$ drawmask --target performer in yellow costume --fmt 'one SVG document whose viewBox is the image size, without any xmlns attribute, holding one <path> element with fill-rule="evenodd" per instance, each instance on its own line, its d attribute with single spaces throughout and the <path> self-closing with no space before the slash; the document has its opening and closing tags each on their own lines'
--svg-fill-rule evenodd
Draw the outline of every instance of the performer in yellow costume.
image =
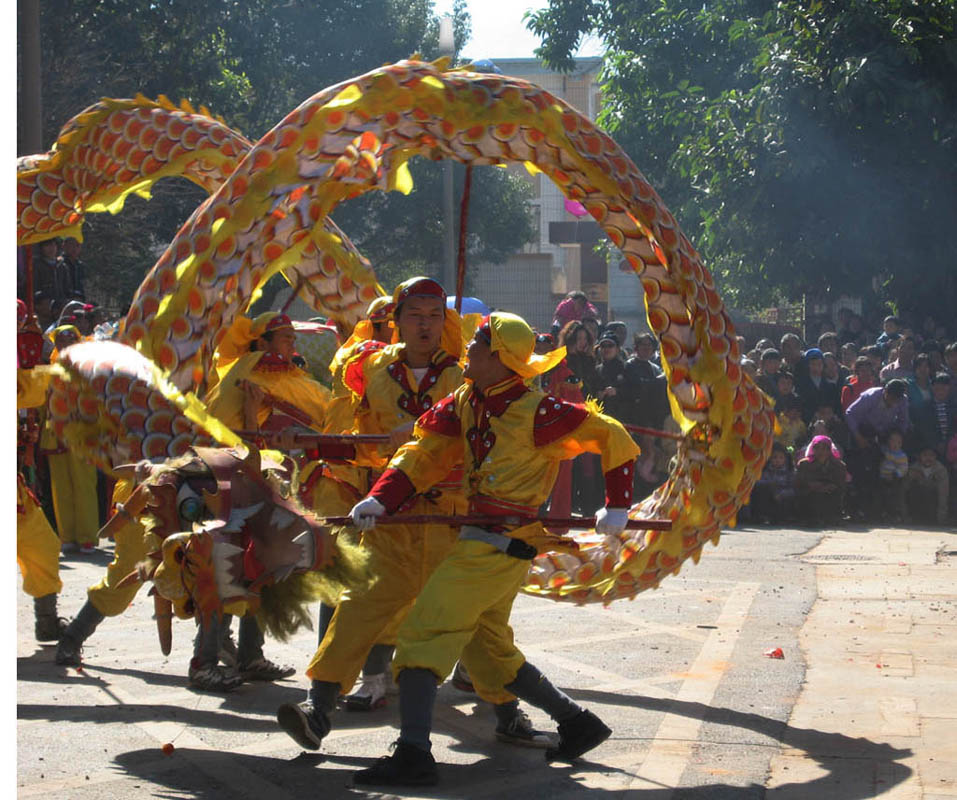
<svg viewBox="0 0 957 800">
<path fill-rule="evenodd" d="M 267 425 L 271 414 L 277 411 L 285 417 L 317 428 L 321 425 L 328 391 L 292 364 L 290 360 L 296 337 L 288 317 L 268 311 L 254 320 L 243 319 L 224 349 L 230 356 L 222 378 L 208 398 L 208 406 L 214 414 L 218 411 L 230 427 L 241 428 L 247 424 L 254 429 Z M 89 588 L 87 601 L 67 627 L 58 645 L 56 659 L 57 664 L 75 665 L 80 663 L 82 645 L 105 617 L 119 615 L 128 608 L 142 584 L 137 582 L 123 586 L 118 585 L 158 544 L 134 519 L 113 520 L 115 544 L 114 558 L 102 579 Z M 247 680 L 273 680 L 294 674 L 294 668 L 273 663 L 262 655 L 263 637 L 251 615 L 240 620 L 239 650 L 229 635 L 230 618 L 198 635 L 189 671 L 190 685 L 197 689 L 213 691 L 229 691 Z M 132 484 L 122 480 L 117 482 L 112 499 L 119 509 L 132 490 Z M 221 659 L 226 668 L 218 667 Z"/>
<path fill-rule="evenodd" d="M 330 397 L 330 392 L 292 362 L 295 345 L 295 332 L 289 317 L 283 313 L 267 312 L 250 321 L 244 317 L 233 327 L 220 348 L 219 371 L 221 379 L 206 397 L 207 410 L 233 430 L 264 428 L 272 416 L 275 429 L 283 428 L 285 423 L 298 424 L 321 432 Z M 231 363 L 227 357 L 234 353 L 238 356 Z"/>
<path fill-rule="evenodd" d="M 342 380 L 354 403 L 353 433 L 391 435 L 391 444 L 357 446 L 356 465 L 381 470 L 397 447 L 411 436 L 415 419 L 461 383 L 461 338 L 457 314 L 446 314 L 444 289 L 428 278 L 414 278 L 399 285 L 393 295 L 396 343 L 385 345 L 372 339 L 355 343 L 342 362 Z M 427 576 L 451 548 L 455 535 L 448 526 L 398 526 L 386 535 L 363 536 L 363 543 L 370 551 L 370 572 L 378 577 L 369 590 L 358 596 L 345 592 L 307 672 L 314 682 L 309 695 L 326 714 L 333 709 L 338 695 L 350 692 L 369 653 L 376 644 L 375 664 L 366 664 L 370 682 L 382 682 L 376 693 L 380 697 L 385 693 L 385 673 L 391 656 L 395 633 Z M 414 498 L 403 511 L 412 514 L 449 514 L 465 507 L 458 484 L 453 477 L 427 496 Z M 300 707 L 288 703 L 279 710 L 280 723 L 295 739 L 302 724 Z"/>
<path fill-rule="evenodd" d="M 345 592 L 307 672 L 313 680 L 305 703 L 281 705 L 277 715 L 280 726 L 303 747 L 316 750 L 331 727 L 329 716 L 339 694 L 350 691 L 370 650 L 379 652 L 379 665 L 365 664 L 367 673 L 385 672 L 393 649 L 382 645 L 391 641 L 431 573 L 452 549 L 459 532 L 447 525 L 393 525 L 387 530 L 364 533 L 362 542 L 371 550 L 370 571 L 377 577 L 371 588 L 359 595 Z M 396 337 L 402 341 L 385 347 L 366 342 L 344 365 L 344 383 L 358 399 L 355 430 L 360 433 L 389 433 L 393 439 L 389 447 L 358 446 L 357 461 L 380 470 L 394 450 L 411 437 L 416 418 L 430 410 L 437 400 L 462 385 L 462 373 L 457 356 L 462 344 L 459 316 L 445 308 L 445 291 L 434 280 L 419 277 L 400 284 L 394 292 Z M 422 493 L 410 495 L 398 510 L 402 514 L 444 515 L 465 511 L 460 465 L 450 463 L 444 476 Z M 500 687 L 492 692 L 476 687 L 481 697 L 495 705 L 497 721 L 496 735 L 502 741 L 537 747 L 549 744 L 548 737 L 533 728 L 512 694 Z"/>
<path fill-rule="evenodd" d="M 61 634 L 61 622 L 57 614 L 57 595 L 63 586 L 58 573 L 60 540 L 50 526 L 37 500 L 18 469 L 17 476 L 17 534 L 16 557 L 23 580 L 23 591 L 34 598 L 35 636 L 39 642 L 56 641 Z M 48 368 L 17 369 L 17 409 L 38 407 L 44 403 L 50 375 Z"/>
<path fill-rule="evenodd" d="M 57 531 L 63 552 L 80 550 L 84 554 L 94 553 L 100 522 L 97 494 L 97 478 L 95 466 L 72 453 L 58 441 L 50 426 L 46 425 L 41 433 L 40 452 L 48 458 L 51 488 Z M 61 325 L 49 333 L 55 348 L 51 356 L 51 363 L 56 361 L 60 352 L 82 339 L 80 332 L 74 325 Z"/>
<path fill-rule="evenodd" d="M 391 318 L 394 307 L 391 297 L 382 296 L 373 300 L 367 308 L 366 319 L 358 322 L 351 336 L 337 351 L 329 367 L 332 376 L 333 398 L 327 410 L 324 433 L 349 433 L 353 427 L 359 400 L 343 382 L 344 366 L 366 342 L 390 343 L 392 336 Z M 300 472 L 300 498 L 305 506 L 324 516 L 344 516 L 371 486 L 369 468 L 328 460 L 328 455 L 306 450 L 308 461 Z M 386 643 L 374 645 L 362 670 L 362 680 L 357 690 L 346 698 L 346 707 L 350 710 L 368 711 L 383 706 L 387 689 L 395 690 L 385 669 L 393 650 L 395 630 L 385 633 Z M 336 606 L 321 603 L 318 620 L 318 645 L 323 641 Z M 352 535 L 349 530 L 339 535 Z"/>
<path fill-rule="evenodd" d="M 351 513 L 359 529 L 372 529 L 378 516 L 396 511 L 410 497 L 429 490 L 452 465 L 463 462 L 471 512 L 533 516 L 553 485 L 560 462 L 588 451 L 601 455 L 606 485 L 606 505 L 597 516 L 596 533 L 615 536 L 625 530 L 631 499 L 632 470 L 638 448 L 620 423 L 592 409 L 558 400 L 526 385 L 526 380 L 553 366 L 563 354 L 561 350 L 540 356 L 534 355 L 535 334 L 520 317 L 494 312 L 477 331 L 469 349 L 464 375 L 468 382 L 437 404 L 416 423 L 415 440 L 401 447 L 368 495 Z M 433 572 L 401 628 L 393 667 L 400 687 L 401 734 L 394 754 L 355 776 L 356 784 L 383 785 L 434 784 L 438 776 L 430 750 L 431 715 L 438 683 L 446 677 L 459 657 L 464 658 L 479 694 L 505 690 L 544 710 L 559 723 L 560 744 L 546 753 L 549 759 L 572 759 L 597 746 L 611 734 L 608 727 L 553 686 L 516 648 L 508 621 L 512 604 L 538 549 L 555 549 L 554 541 L 537 522 L 520 526 L 464 527 L 450 556 Z"/>
</svg>

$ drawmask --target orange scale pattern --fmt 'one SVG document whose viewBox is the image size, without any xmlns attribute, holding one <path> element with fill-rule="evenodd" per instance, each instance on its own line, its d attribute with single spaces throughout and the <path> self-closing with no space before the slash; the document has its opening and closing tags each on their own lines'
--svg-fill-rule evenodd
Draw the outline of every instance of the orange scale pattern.
<svg viewBox="0 0 957 800">
<path fill-rule="evenodd" d="M 445 68 L 444 63 L 406 61 L 388 65 L 315 94 L 258 143 L 181 230 L 158 265 L 175 267 L 178 281 L 199 293 L 201 300 L 189 306 L 175 295 L 162 314 L 146 299 L 145 282 L 137 322 L 147 333 L 137 343 L 146 355 L 168 361 L 172 381 L 183 389 L 210 366 L 216 332 L 203 322 L 214 302 L 222 303 L 220 326 L 227 327 L 244 308 L 256 285 L 280 269 L 294 284 L 304 277 L 295 268 L 309 263 L 315 277 L 305 282 L 323 304 L 339 295 L 345 317 L 377 291 L 358 253 L 332 270 L 323 258 L 332 240 L 345 241 L 327 218 L 339 202 L 364 192 L 402 187 L 404 164 L 411 156 L 454 159 L 470 165 L 527 161 L 558 184 L 567 197 L 580 199 L 618 247 L 645 287 L 650 326 L 662 342 L 663 362 L 678 421 L 685 435 L 678 445 L 675 470 L 664 485 L 631 510 L 633 518 L 667 518 L 674 524 L 670 532 L 629 531 L 596 544 L 587 536 L 576 554 L 545 553 L 533 561 L 525 589 L 529 594 L 579 603 L 610 602 L 655 587 L 689 558 L 696 562 L 706 541 L 715 542 L 746 500 L 771 449 L 772 405 L 741 369 L 734 329 L 707 269 L 656 192 L 615 142 L 567 104 L 527 81 Z M 173 318 L 186 314 L 194 334 L 181 341 L 170 337 Z M 218 226 L 207 212 L 214 204 L 230 210 Z"/>
</svg>

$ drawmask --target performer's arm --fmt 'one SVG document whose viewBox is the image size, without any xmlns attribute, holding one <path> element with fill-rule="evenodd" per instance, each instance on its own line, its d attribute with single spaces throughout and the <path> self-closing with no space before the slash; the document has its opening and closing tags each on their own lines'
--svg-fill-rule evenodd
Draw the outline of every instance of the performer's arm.
<svg viewBox="0 0 957 800">
<path fill-rule="evenodd" d="M 414 439 L 401 446 L 389 463 L 388 467 L 370 491 L 370 495 L 374 497 L 391 513 L 413 494 L 424 492 L 443 479 L 463 461 L 464 451 L 461 423 L 455 410 L 454 395 L 449 395 L 420 417 L 414 428 Z"/>
<path fill-rule="evenodd" d="M 562 401 L 546 396 L 540 404 L 535 416 L 534 441 L 536 446 L 545 449 L 562 460 L 571 459 L 585 452 L 600 454 L 605 478 L 607 508 L 628 509 L 632 503 L 633 460 L 640 454 L 640 449 L 620 422 L 606 415 L 590 410 L 583 406 Z"/>
</svg>

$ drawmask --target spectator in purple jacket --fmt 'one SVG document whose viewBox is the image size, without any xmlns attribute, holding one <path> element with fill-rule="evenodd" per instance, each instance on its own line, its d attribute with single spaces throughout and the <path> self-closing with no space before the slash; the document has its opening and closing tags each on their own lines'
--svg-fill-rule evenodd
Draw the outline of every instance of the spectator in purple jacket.
<svg viewBox="0 0 957 800">
<path fill-rule="evenodd" d="M 866 435 L 862 434 L 861 427 L 866 422 L 878 437 L 886 434 L 890 429 L 895 428 L 906 432 L 910 426 L 906 396 L 907 382 L 901 379 L 891 379 L 884 387 L 875 387 L 866 390 L 847 408 L 846 417 L 852 436 L 859 446 L 864 446 Z"/>
<path fill-rule="evenodd" d="M 907 383 L 901 379 L 892 379 L 883 387 L 875 387 L 865 390 L 846 410 L 846 419 L 851 435 L 851 440 L 846 459 L 852 479 L 849 503 L 855 516 L 862 520 L 875 517 L 880 507 L 878 495 L 879 487 L 879 466 L 882 456 L 878 440 L 894 429 L 906 432 L 910 426 L 906 395 Z"/>
</svg>

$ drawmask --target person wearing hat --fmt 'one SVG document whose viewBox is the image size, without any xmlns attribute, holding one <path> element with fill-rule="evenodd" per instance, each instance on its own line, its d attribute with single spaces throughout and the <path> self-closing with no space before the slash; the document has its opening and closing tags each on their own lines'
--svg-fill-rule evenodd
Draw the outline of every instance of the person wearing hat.
<svg viewBox="0 0 957 800">
<path fill-rule="evenodd" d="M 617 337 L 607 329 L 600 337 L 596 347 L 598 359 L 595 369 L 593 386 L 596 393 L 596 398 L 601 404 L 606 414 L 622 422 L 628 422 L 625 417 L 633 399 L 629 394 L 629 386 L 626 378 L 624 361 L 621 354 L 621 346 Z"/>
<path fill-rule="evenodd" d="M 79 551 L 84 554 L 93 554 L 96 549 L 96 536 L 99 529 L 99 516 L 96 469 L 93 465 L 77 456 L 58 440 L 48 419 L 43 429 L 40 441 L 40 455 L 47 457 L 56 527 L 63 552 Z M 53 329 L 47 336 L 54 346 L 49 360 L 55 364 L 62 352 L 83 339 L 76 326 L 68 322 Z"/>
<path fill-rule="evenodd" d="M 292 362 L 296 336 L 292 321 L 285 313 L 267 312 L 251 320 L 244 318 L 230 330 L 220 347 L 218 355 L 218 370 L 223 377 L 205 397 L 208 411 L 233 430 L 259 430 L 267 427 L 277 430 L 293 425 L 311 428 L 321 433 L 330 399 L 329 391 Z"/>
<path fill-rule="evenodd" d="M 233 430 L 284 430 L 298 426 L 323 432 L 330 399 L 330 391 L 293 363 L 296 335 L 291 319 L 282 312 L 267 312 L 252 319 L 240 317 L 224 338 L 217 354 L 219 381 L 206 396 L 208 411 Z M 229 630 L 231 619 L 227 614 L 219 624 L 200 626 L 189 671 L 190 682 L 194 687 L 213 690 L 233 688 L 244 680 L 276 680 L 291 676 L 296 670 L 292 667 L 274 663 L 263 654 L 263 635 L 253 615 L 245 615 L 239 622 L 238 648 L 234 648 Z M 221 646 L 210 645 L 207 639 L 221 637 Z"/>
<path fill-rule="evenodd" d="M 819 348 L 809 348 L 804 355 L 806 371 L 798 380 L 795 388 L 802 405 L 802 419 L 806 425 L 813 421 L 815 413 L 820 406 L 825 404 L 831 406 L 837 414 L 841 414 L 840 391 L 836 383 L 828 380 L 824 375 L 824 354 Z"/>
<path fill-rule="evenodd" d="M 399 627 L 427 579 L 452 548 L 459 532 L 448 525 L 390 525 L 388 530 L 363 532 L 362 543 L 370 552 L 370 572 L 377 578 L 365 593 L 344 593 L 307 671 L 312 681 L 305 703 L 282 705 L 276 714 L 280 726 L 304 748 L 316 750 L 331 727 L 329 717 L 340 694 L 348 694 L 362 671 L 362 685 L 346 700 L 349 708 L 374 707 L 382 703 L 386 689 L 388 668 Z M 391 435 L 389 446 L 357 446 L 356 463 L 378 471 L 385 466 L 398 447 L 412 437 L 414 421 L 462 384 L 460 321 L 454 309 L 447 309 L 444 289 L 432 279 L 417 276 L 397 286 L 393 296 L 394 343 L 386 346 L 370 343 L 357 349 L 343 365 L 343 381 L 357 401 L 353 432 Z M 451 463 L 443 476 L 424 491 L 408 497 L 397 513 L 415 515 L 452 515 L 465 512 L 467 507 L 462 494 L 461 466 Z M 514 696 L 507 692 L 483 693 L 479 695 L 496 705 L 497 737 L 508 742 L 540 747 L 548 741 L 518 708 Z"/>
<path fill-rule="evenodd" d="M 534 355 L 535 335 L 519 316 L 494 311 L 477 331 L 468 349 L 464 385 L 438 403 L 415 424 L 415 439 L 400 448 L 367 496 L 350 513 L 360 530 L 374 529 L 378 516 L 395 513 L 409 497 L 429 490 L 454 464 L 463 463 L 470 513 L 535 516 L 555 480 L 560 462 L 584 452 L 600 454 L 605 477 L 606 504 L 597 515 L 596 533 L 614 536 L 625 530 L 630 506 L 633 464 L 639 450 L 620 423 L 600 413 L 529 388 L 526 381 L 554 366 L 563 356 L 562 347 L 545 355 Z M 480 693 L 508 692 L 542 709 L 558 722 L 559 743 L 545 753 L 548 759 L 572 760 L 603 742 L 612 732 L 598 719 L 552 685 L 516 648 L 508 621 L 514 599 L 526 577 L 530 560 L 541 551 L 561 549 L 561 539 L 547 534 L 540 523 L 480 527 L 464 525 L 452 551 L 431 576 L 400 630 L 393 668 L 400 687 L 400 735 L 394 754 L 354 777 L 359 785 L 427 785 L 438 780 L 430 739 L 432 710 L 438 686 L 461 656 L 465 659 L 474 685 Z"/>
</svg>

